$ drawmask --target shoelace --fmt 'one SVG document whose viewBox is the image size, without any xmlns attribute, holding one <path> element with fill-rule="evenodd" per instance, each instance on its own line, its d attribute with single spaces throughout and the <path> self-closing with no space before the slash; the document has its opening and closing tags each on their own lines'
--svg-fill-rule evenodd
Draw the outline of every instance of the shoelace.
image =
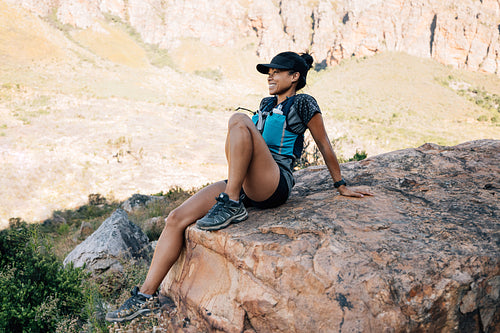
<svg viewBox="0 0 500 333">
<path fill-rule="evenodd" d="M 217 203 L 209 210 L 208 214 L 211 218 L 212 217 L 219 212 L 223 208 L 224 204 L 224 200 L 220 197 L 216 197 L 216 199 Z"/>
<path fill-rule="evenodd" d="M 122 305 L 123 310 L 132 310 L 136 307 L 141 305 L 144 304 L 144 303 L 139 300 L 135 297 L 131 298 L 130 298 Z"/>
<path fill-rule="evenodd" d="M 141 304 L 144 302 L 141 302 L 140 297 L 138 294 L 138 292 L 135 288 L 132 292 L 131 290 L 131 297 L 125 301 L 127 302 L 124 303 L 124 307 L 127 307 L 136 305 L 137 303 Z"/>
</svg>

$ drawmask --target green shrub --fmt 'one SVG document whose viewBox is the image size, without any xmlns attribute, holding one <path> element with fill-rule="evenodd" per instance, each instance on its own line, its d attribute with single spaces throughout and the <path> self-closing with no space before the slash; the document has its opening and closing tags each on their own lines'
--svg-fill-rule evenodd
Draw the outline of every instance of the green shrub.
<svg viewBox="0 0 500 333">
<path fill-rule="evenodd" d="M 363 151 L 356 150 L 356 152 L 353 156 L 353 157 L 348 159 L 348 162 L 353 161 L 359 161 L 363 160 L 367 158 L 367 154 L 366 151 L 363 150 Z"/>
<path fill-rule="evenodd" d="M 85 299 L 82 287 L 82 282 L 88 275 L 80 268 L 75 268 L 71 265 L 64 267 L 51 251 L 50 243 L 40 234 L 38 225 L 28 225 L 24 222 L 14 221 L 10 228 L 0 232 L 0 332 L 55 332 L 62 322 L 86 320 L 85 315 L 82 311 Z"/>
<path fill-rule="evenodd" d="M 58 229 L 57 231 L 59 235 L 64 235 L 68 233 L 69 233 L 70 228 L 68 224 L 62 224 L 60 225 L 59 225 L 57 229 Z"/>
<path fill-rule="evenodd" d="M 42 232 L 47 233 L 57 232 L 60 235 L 65 235 L 72 229 L 69 227 L 74 227 L 78 228 L 82 222 L 87 221 L 92 223 L 95 220 L 99 224 L 107 218 L 119 205 L 119 203 L 113 201 L 109 202 L 101 194 L 90 194 L 88 204 L 81 206 L 76 209 L 68 209 L 63 211 L 57 210 L 52 213 L 52 217 L 43 222 Z M 61 227 L 57 221 L 64 221 L 63 225 L 67 223 L 68 227 L 62 226 Z"/>
</svg>

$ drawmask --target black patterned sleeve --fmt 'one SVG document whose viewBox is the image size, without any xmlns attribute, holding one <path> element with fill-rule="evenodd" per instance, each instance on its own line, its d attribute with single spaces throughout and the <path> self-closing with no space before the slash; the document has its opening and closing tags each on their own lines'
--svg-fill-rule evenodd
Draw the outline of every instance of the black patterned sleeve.
<svg viewBox="0 0 500 333">
<path fill-rule="evenodd" d="M 298 103 L 298 112 L 304 124 L 307 125 L 312 118 L 316 113 L 321 113 L 320 107 L 314 97 L 311 96 L 306 94 L 301 94 L 300 96 L 301 98 L 297 101 Z"/>
<path fill-rule="evenodd" d="M 321 111 L 317 102 L 312 96 L 305 94 L 296 95 L 296 99 L 291 109 L 287 120 L 289 127 L 293 132 L 298 133 L 303 133 L 307 130 L 307 125 L 314 115 L 321 112 Z"/>
</svg>

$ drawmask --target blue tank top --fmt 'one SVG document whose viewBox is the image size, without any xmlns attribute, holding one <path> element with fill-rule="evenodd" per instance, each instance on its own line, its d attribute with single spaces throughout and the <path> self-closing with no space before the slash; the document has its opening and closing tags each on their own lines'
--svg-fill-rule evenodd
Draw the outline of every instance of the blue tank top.
<svg viewBox="0 0 500 333">
<path fill-rule="evenodd" d="M 273 98 L 258 111 L 252 118 L 252 120 L 262 135 L 271 152 L 281 155 L 289 156 L 294 160 L 302 155 L 304 136 L 304 133 L 296 133 L 288 126 L 287 119 L 290 109 L 294 102 L 296 95 L 288 98 L 280 104 L 276 105 L 277 101 L 276 97 Z"/>
</svg>

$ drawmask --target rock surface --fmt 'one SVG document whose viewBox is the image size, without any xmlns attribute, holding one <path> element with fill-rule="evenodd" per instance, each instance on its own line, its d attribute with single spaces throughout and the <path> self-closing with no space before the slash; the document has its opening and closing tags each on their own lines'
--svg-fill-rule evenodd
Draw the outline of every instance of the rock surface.
<svg viewBox="0 0 500 333">
<path fill-rule="evenodd" d="M 127 212 L 130 213 L 137 209 L 146 207 L 149 203 L 153 202 L 159 199 L 159 197 L 146 195 L 138 194 L 134 194 L 121 205 L 121 208 Z"/>
<path fill-rule="evenodd" d="M 234 46 L 239 39 L 253 38 L 257 54 L 267 60 L 277 52 L 289 49 L 300 51 L 311 50 L 318 64 L 333 65 L 350 56 L 366 56 L 385 51 L 402 51 L 413 55 L 432 58 L 455 67 L 500 74 L 500 0 L 449 0 L 443 1 L 421 0 L 414 1 L 396 0 L 343 0 L 339 1 L 323 0 L 288 0 L 280 1 L 258 0 L 253 1 L 197 0 L 182 1 L 96 0 L 89 1 L 57 0 L 23 0 L 21 5 L 43 17 L 49 17 L 53 11 L 60 23 L 79 28 L 105 32 L 101 25 L 106 17 L 121 20 L 136 30 L 145 42 L 170 50 L 177 48 L 185 39 L 197 39 L 207 44 L 217 46 Z"/>
<path fill-rule="evenodd" d="M 152 249 L 149 244 L 149 239 L 141 230 L 141 229 L 130 221 L 126 212 L 122 209 L 118 209 L 107 219 L 103 222 L 99 228 L 86 239 L 72 250 L 64 260 L 64 266 L 73 261 L 74 267 L 82 267 L 85 263 L 87 269 L 95 273 L 101 273 L 111 269 L 119 271 L 123 269 L 122 260 L 146 258 L 150 255 Z"/>
<path fill-rule="evenodd" d="M 341 197 L 334 191 L 329 174 L 324 167 L 307 168 L 296 173 L 297 183 L 288 203 L 276 209 L 263 211 L 250 209 L 248 220 L 217 232 L 204 232 L 190 226 L 187 231 L 186 248 L 164 281 L 162 292 L 171 296 L 179 307 L 169 320 L 170 331 L 183 332 L 500 332 L 500 235 L 499 212 L 500 140 L 480 140 L 449 147 L 427 144 L 415 149 L 401 150 L 342 165 L 343 175 L 351 185 L 371 190 L 376 196 L 359 199 Z"/>
</svg>

